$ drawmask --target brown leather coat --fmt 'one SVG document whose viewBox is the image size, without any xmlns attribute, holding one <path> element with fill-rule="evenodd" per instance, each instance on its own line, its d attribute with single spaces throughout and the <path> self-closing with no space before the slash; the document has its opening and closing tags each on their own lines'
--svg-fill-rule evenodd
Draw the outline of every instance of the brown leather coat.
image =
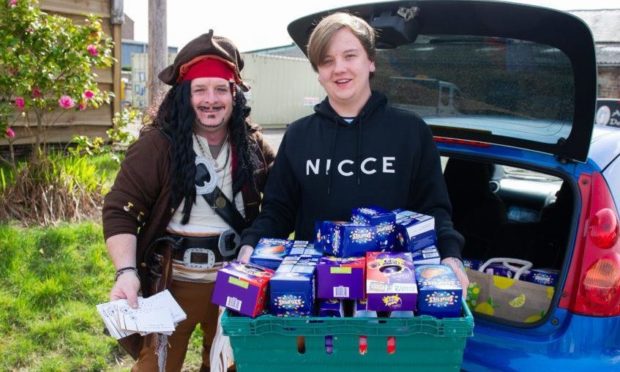
<svg viewBox="0 0 620 372">
<path fill-rule="evenodd" d="M 171 168 L 170 140 L 164 133 L 155 128 L 148 128 L 141 133 L 140 137 L 128 150 L 111 190 L 105 197 L 103 208 L 103 229 L 105 239 L 118 234 L 137 234 L 137 262 L 140 270 L 144 270 L 145 250 L 153 241 L 163 235 L 169 222 L 178 206 L 172 206 L 170 202 L 171 186 L 170 166 Z M 250 147 L 259 165 L 254 175 L 259 192 L 263 191 L 268 171 L 273 162 L 275 154 L 271 147 L 263 141 L 262 134 L 252 125 Z M 249 185 L 245 185 L 242 189 L 246 218 L 250 223 L 259 212 L 260 196 Z"/>
</svg>

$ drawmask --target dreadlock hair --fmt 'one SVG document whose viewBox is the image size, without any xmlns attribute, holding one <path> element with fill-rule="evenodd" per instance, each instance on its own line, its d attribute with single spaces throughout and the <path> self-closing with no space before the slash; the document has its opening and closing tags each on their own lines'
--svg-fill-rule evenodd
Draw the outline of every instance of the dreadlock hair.
<svg viewBox="0 0 620 372">
<path fill-rule="evenodd" d="M 251 110 L 247 105 L 247 101 L 241 90 L 235 85 L 234 105 L 229 125 L 231 143 L 236 153 L 237 162 L 235 171 L 233 174 L 233 186 L 232 184 L 233 195 L 236 195 L 247 182 L 253 190 L 257 193 L 257 187 L 253 176 L 257 165 L 251 155 L 255 153 L 251 148 L 251 135 L 255 130 L 251 128 L 247 120 Z"/>
<path fill-rule="evenodd" d="M 182 223 L 188 223 L 189 215 L 196 196 L 195 185 L 195 154 L 193 150 L 193 125 L 196 119 L 194 110 L 191 105 L 191 81 L 185 81 L 170 88 L 159 108 L 153 124 L 162 130 L 171 139 L 171 178 L 172 184 L 171 205 L 176 208 L 184 198 Z"/>
<path fill-rule="evenodd" d="M 171 140 L 171 172 L 172 182 L 171 205 L 176 208 L 184 199 L 182 209 L 183 217 L 181 223 L 186 224 L 189 220 L 191 209 L 196 200 L 195 177 L 196 170 L 195 163 L 196 154 L 193 150 L 193 126 L 196 120 L 195 112 L 191 104 L 191 81 L 185 81 L 170 88 L 159 108 L 153 125 L 163 131 Z M 237 164 L 233 177 L 233 195 L 239 192 L 248 179 L 252 188 L 257 189 L 253 176 L 256 166 L 253 162 L 250 153 L 250 140 L 251 130 L 246 120 L 250 112 L 246 99 L 240 90 L 236 87 L 230 87 L 235 90 L 234 106 L 228 127 L 230 140 L 236 152 Z"/>
</svg>

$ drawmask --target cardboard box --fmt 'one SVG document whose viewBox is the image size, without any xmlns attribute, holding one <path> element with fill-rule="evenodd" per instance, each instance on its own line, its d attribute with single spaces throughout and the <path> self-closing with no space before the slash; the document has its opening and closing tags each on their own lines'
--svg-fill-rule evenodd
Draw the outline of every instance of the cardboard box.
<svg viewBox="0 0 620 372">
<path fill-rule="evenodd" d="M 408 216 L 396 220 L 396 235 L 395 250 L 398 251 L 412 252 L 418 250 L 431 246 L 436 245 L 436 237 L 434 217 L 418 213 L 412 212 L 410 213 L 402 214 Z"/>
<path fill-rule="evenodd" d="M 415 272 L 419 294 L 418 295 L 418 314 L 422 314 L 431 315 L 439 318 L 448 317 L 457 317 L 461 316 L 462 310 L 462 287 L 458 279 L 450 267 L 446 265 L 420 265 L 415 268 Z"/>
<path fill-rule="evenodd" d="M 305 241 L 293 241 L 293 244 L 290 251 L 289 250 L 289 255 L 294 256 L 306 256 L 319 257 L 323 256 L 322 250 L 318 248 L 312 243 L 304 242 L 307 244 L 301 244 Z"/>
<path fill-rule="evenodd" d="M 288 255 L 291 248 L 291 241 L 283 239 L 261 238 L 257 244 L 250 258 L 250 262 L 262 266 L 275 270 L 280 264 L 285 256 Z"/>
<path fill-rule="evenodd" d="M 254 317 L 262 313 L 265 307 L 266 293 L 269 280 L 274 274 L 273 270 L 249 263 L 245 264 L 236 261 L 232 261 L 218 271 L 212 298 L 213 303 L 227 308 L 238 313 L 252 317 Z"/>
<path fill-rule="evenodd" d="M 366 274 L 367 278 L 366 282 L 367 304 L 368 310 L 381 311 L 406 310 L 415 311 L 416 307 L 418 291 L 415 279 L 414 266 L 410 252 L 368 252 L 366 256 L 367 268 Z"/>
<path fill-rule="evenodd" d="M 396 215 L 392 212 L 379 207 L 363 207 L 353 209 L 351 219 L 353 223 L 369 225 L 374 227 L 375 231 L 375 238 L 377 245 L 377 250 L 392 250 L 395 240 L 395 229 Z"/>
<path fill-rule="evenodd" d="M 353 222 L 340 222 L 324 221 L 320 228 L 323 241 L 323 252 L 325 255 L 339 257 L 363 257 L 367 251 L 377 251 L 377 243 L 375 239 L 376 233 L 374 228 L 368 225 L 352 223 Z"/>
<path fill-rule="evenodd" d="M 411 218 L 417 214 L 417 213 L 412 211 L 400 208 L 392 211 L 395 215 L 395 222 L 397 223 L 402 220 Z"/>
<path fill-rule="evenodd" d="M 287 256 L 278 268 L 271 279 L 269 284 L 270 292 L 270 301 L 269 305 L 270 313 L 277 316 L 309 316 L 314 314 L 315 288 L 315 272 L 318 261 L 318 257 L 302 256 Z"/>
<path fill-rule="evenodd" d="M 353 317 L 370 317 L 375 318 L 377 317 L 377 313 L 376 311 L 368 310 L 367 307 L 367 300 L 365 297 L 364 299 L 360 299 L 356 300 L 353 306 Z"/>
<path fill-rule="evenodd" d="M 465 268 L 472 270 L 477 271 L 480 266 L 482 263 L 482 261 L 477 259 L 475 259 L 463 258 L 462 261 Z"/>
<path fill-rule="evenodd" d="M 319 302 L 318 317 L 345 317 L 343 302 L 337 299 L 320 299 Z"/>
<path fill-rule="evenodd" d="M 340 299 L 361 299 L 365 297 L 365 271 L 366 263 L 364 257 L 356 257 L 344 258 L 329 256 L 325 256 L 321 258 L 317 267 L 317 297 L 323 299 L 339 298 Z"/>
<path fill-rule="evenodd" d="M 315 224 L 315 238 L 314 245 L 315 249 L 325 252 L 328 250 L 331 250 L 333 234 L 333 229 L 336 224 L 341 223 L 346 223 L 346 221 L 317 221 Z M 324 254 L 329 254 L 328 252 Z"/>
<path fill-rule="evenodd" d="M 434 245 L 432 246 L 411 252 L 413 261 L 415 266 L 427 264 L 440 264 L 441 259 L 437 249 Z"/>
<path fill-rule="evenodd" d="M 541 285 L 554 287 L 557 283 L 559 275 L 559 271 L 552 269 L 530 269 L 519 279 L 525 281 Z"/>
</svg>

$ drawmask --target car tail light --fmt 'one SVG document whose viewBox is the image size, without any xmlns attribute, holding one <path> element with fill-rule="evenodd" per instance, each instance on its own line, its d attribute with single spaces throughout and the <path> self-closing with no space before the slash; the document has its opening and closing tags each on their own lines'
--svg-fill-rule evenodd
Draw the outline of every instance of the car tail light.
<svg viewBox="0 0 620 372">
<path fill-rule="evenodd" d="M 614 297 L 620 296 L 620 260 L 617 255 L 614 255 L 597 260 L 586 272 L 583 281 L 583 291 L 586 298 L 598 306 L 602 306 L 614 302 Z"/>
<path fill-rule="evenodd" d="M 608 186 L 600 173 L 594 173 L 590 176 L 584 175 L 580 177 L 579 182 L 582 198 L 582 211 L 572 259 L 567 278 L 563 295 L 560 301 L 560 307 L 567 308 L 576 313 L 593 316 L 609 316 L 620 315 L 620 243 L 618 239 L 618 213 Z"/>
<path fill-rule="evenodd" d="M 618 218 L 612 209 L 608 208 L 603 208 L 595 213 L 590 224 L 589 231 L 590 237 L 595 245 L 601 248 L 610 248 L 617 242 L 618 234 Z"/>
</svg>

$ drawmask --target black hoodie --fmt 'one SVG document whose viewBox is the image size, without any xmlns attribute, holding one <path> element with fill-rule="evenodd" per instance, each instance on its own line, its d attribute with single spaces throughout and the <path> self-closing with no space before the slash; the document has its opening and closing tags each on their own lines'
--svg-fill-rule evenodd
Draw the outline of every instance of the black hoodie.
<svg viewBox="0 0 620 372">
<path fill-rule="evenodd" d="M 438 248 L 442 257 L 460 257 L 464 239 L 453 227 L 451 220 L 451 207 L 440 165 L 440 159 L 429 129 L 422 119 L 411 113 L 388 106 L 386 97 L 382 93 L 374 92 L 359 114 L 351 123 L 347 123 L 335 112 L 326 99 L 315 107 L 315 113 L 291 124 L 285 133 L 267 182 L 261 213 L 251 226 L 242 234 L 242 244 L 255 245 L 261 237 L 286 238 L 294 228 L 296 240 L 314 240 L 315 220 L 350 220 L 352 208 L 364 206 L 378 206 L 387 209 L 402 208 L 434 216 L 438 240 Z"/>
</svg>

